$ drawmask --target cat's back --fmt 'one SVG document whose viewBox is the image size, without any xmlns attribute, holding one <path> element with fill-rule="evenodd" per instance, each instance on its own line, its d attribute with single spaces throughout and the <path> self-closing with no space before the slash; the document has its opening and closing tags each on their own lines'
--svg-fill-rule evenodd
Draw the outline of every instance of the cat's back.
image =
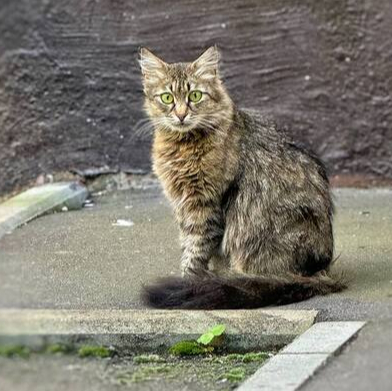
<svg viewBox="0 0 392 391">
<path fill-rule="evenodd" d="M 286 134 L 279 130 L 274 120 L 270 117 L 266 116 L 255 110 L 249 109 L 240 109 L 238 113 L 239 120 L 236 121 L 241 124 L 242 132 L 243 146 L 249 150 L 256 150 L 261 148 L 267 151 L 278 149 L 286 140 Z"/>
<path fill-rule="evenodd" d="M 244 184 L 265 191 L 269 189 L 276 196 L 280 191 L 285 192 L 289 189 L 302 192 L 305 188 L 310 193 L 314 190 L 325 193 L 329 186 L 325 167 L 315 154 L 293 142 L 287 133 L 282 131 L 272 119 L 252 110 L 240 110 L 238 113 L 242 136 L 241 150 L 242 176 Z"/>
<path fill-rule="evenodd" d="M 245 168 L 252 171 L 258 170 L 261 175 L 265 170 L 269 171 L 270 166 L 278 166 L 288 159 L 291 151 L 289 151 L 286 134 L 279 130 L 275 122 L 271 119 L 254 110 L 243 109 L 238 111 L 238 117 L 237 122 L 240 126 L 241 138 L 240 161 L 242 161 Z"/>
</svg>

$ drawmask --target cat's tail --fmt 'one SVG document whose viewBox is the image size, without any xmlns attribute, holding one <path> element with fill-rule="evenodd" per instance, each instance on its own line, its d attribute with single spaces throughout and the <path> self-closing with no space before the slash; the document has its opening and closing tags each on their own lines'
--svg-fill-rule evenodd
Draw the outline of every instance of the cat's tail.
<svg viewBox="0 0 392 391">
<path fill-rule="evenodd" d="M 199 271 L 188 277 L 184 278 L 176 277 L 165 278 L 160 280 L 155 284 L 144 288 L 143 295 L 144 302 L 151 307 L 171 309 L 226 309 L 255 308 L 273 305 L 282 305 L 305 300 L 316 295 L 323 295 L 341 291 L 346 287 L 342 278 L 332 278 L 327 272 L 323 271 L 311 276 L 300 276 L 292 274 L 285 277 L 273 276 L 266 277 L 237 274 L 222 276 L 217 275 L 209 271 Z"/>
</svg>

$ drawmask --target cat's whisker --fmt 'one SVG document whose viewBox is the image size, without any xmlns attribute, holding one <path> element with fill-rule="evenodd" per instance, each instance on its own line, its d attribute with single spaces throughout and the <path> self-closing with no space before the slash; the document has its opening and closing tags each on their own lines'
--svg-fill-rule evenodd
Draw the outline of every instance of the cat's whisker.
<svg viewBox="0 0 392 391">
<path fill-rule="evenodd" d="M 136 126 L 133 129 L 132 135 L 130 139 L 132 140 L 136 138 L 142 140 L 150 138 L 153 134 L 155 129 L 158 127 L 163 127 L 167 128 L 167 126 L 164 119 L 151 119 L 147 118 L 149 119 L 144 119 L 137 122 Z"/>
<path fill-rule="evenodd" d="M 153 128 L 152 124 L 146 124 L 143 126 L 141 126 L 137 128 L 134 128 L 132 133 L 131 140 L 136 139 L 140 139 L 142 140 L 148 138 L 153 132 Z"/>
</svg>

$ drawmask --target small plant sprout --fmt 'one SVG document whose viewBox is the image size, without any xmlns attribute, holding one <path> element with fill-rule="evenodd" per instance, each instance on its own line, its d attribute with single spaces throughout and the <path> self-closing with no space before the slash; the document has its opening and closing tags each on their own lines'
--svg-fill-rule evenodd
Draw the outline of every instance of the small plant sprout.
<svg viewBox="0 0 392 391">
<path fill-rule="evenodd" d="M 215 326 L 199 337 L 197 341 L 199 343 L 206 346 L 212 344 L 215 340 L 223 335 L 226 329 L 225 325 L 221 324 Z"/>
<path fill-rule="evenodd" d="M 215 326 L 199 337 L 197 341 L 193 340 L 189 341 L 180 341 L 170 348 L 169 352 L 174 355 L 186 356 L 208 354 L 214 352 L 214 346 L 220 340 L 224 333 L 226 329 L 225 325 L 220 325 Z"/>
</svg>

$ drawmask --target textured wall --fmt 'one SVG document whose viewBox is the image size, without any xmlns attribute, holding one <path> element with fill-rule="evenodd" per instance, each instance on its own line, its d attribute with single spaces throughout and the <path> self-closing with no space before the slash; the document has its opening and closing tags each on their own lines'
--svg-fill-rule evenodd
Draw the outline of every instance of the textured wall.
<svg viewBox="0 0 392 391">
<path fill-rule="evenodd" d="M 153 0 L 0 0 L 0 194 L 37 177 L 40 173 L 107 166 L 114 169 L 149 168 L 150 137 L 135 135 L 136 124 L 144 117 L 141 107 L 142 96 L 136 57 L 138 45 L 148 46 L 169 61 L 194 59 L 206 46 L 217 43 L 223 52 L 223 73 L 233 97 L 239 105 L 255 108 L 276 116 L 281 124 L 288 126 L 296 138 L 306 142 L 326 160 L 332 172 L 362 172 L 392 177 L 392 32 L 392 0 L 214 0 L 157 1 Z"/>
</svg>

